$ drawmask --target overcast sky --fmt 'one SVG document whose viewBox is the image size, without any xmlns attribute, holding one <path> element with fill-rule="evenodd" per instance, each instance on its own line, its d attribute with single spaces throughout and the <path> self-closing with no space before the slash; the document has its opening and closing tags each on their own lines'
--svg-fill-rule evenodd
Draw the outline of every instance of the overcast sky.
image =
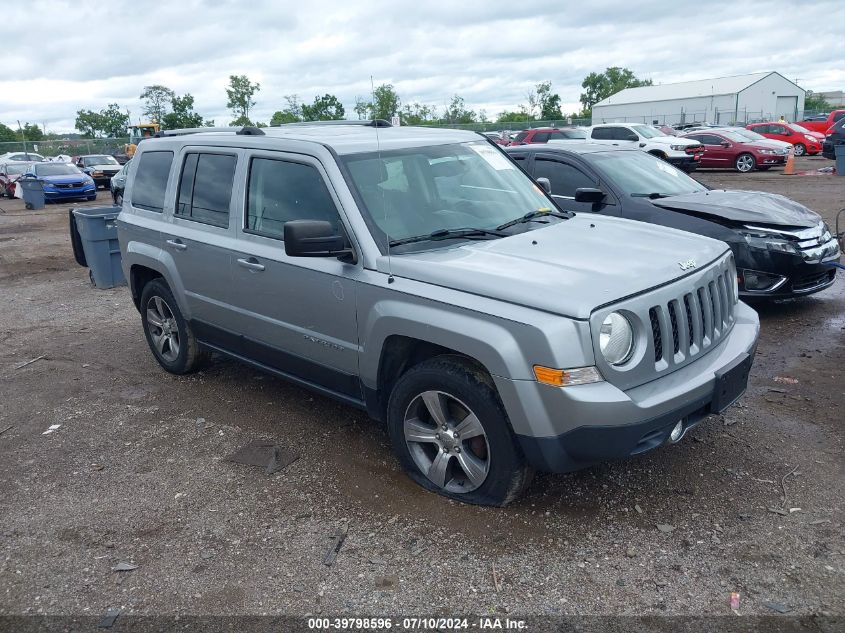
<svg viewBox="0 0 845 633">
<path fill-rule="evenodd" d="M 441 107 L 457 92 L 473 110 L 485 109 L 489 117 L 524 102 L 527 91 L 538 82 L 549 79 L 562 100 L 564 112 L 577 110 L 583 76 L 615 65 L 631 68 L 637 76 L 662 83 L 774 70 L 812 91 L 845 89 L 845 0 L 779 1 L 712 0 L 698 3 L 641 0 L 573 2 L 494 0 L 471 2 L 456 0 L 342 0 L 290 2 L 286 0 L 187 0 L 156 2 L 140 0 L 70 1 L 3 2 L 2 69 L 0 76 L 0 122 L 17 128 L 16 120 L 45 124 L 50 131 L 72 131 L 78 108 L 98 110 L 113 101 L 130 110 L 135 123 L 142 112 L 138 96 L 145 85 L 164 84 L 180 94 L 192 93 L 198 113 L 225 125 L 234 117 L 227 111 L 225 89 L 230 74 L 246 74 L 261 85 L 252 119 L 268 122 L 273 112 L 284 107 L 284 95 L 296 93 L 306 102 L 327 91 L 342 100 L 351 119 L 355 96 L 369 97 L 371 74 L 376 85 L 392 82 L 404 103 L 416 101 Z"/>
</svg>

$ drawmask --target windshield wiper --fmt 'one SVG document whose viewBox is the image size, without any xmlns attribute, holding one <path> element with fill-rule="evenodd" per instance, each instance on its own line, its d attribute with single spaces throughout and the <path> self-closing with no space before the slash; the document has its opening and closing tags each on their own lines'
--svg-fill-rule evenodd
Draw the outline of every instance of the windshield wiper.
<svg viewBox="0 0 845 633">
<path fill-rule="evenodd" d="M 549 209 L 551 210 L 537 210 L 527 213 L 520 217 L 505 223 L 497 227 L 496 230 L 500 231 L 515 225 L 531 221 L 541 217 L 551 216 L 563 219 L 570 219 L 573 215 Z"/>
<path fill-rule="evenodd" d="M 390 241 L 390 247 L 424 241 L 435 241 L 456 238 L 481 239 L 498 238 L 507 237 L 505 233 L 501 233 L 499 229 L 491 230 L 479 228 L 455 228 L 451 229 L 439 229 L 426 234 L 409 237 Z"/>
</svg>

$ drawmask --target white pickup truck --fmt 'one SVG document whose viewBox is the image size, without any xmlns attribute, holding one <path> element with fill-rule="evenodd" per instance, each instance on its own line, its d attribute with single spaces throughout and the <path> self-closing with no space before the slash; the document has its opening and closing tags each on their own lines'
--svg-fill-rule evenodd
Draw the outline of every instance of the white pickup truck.
<svg viewBox="0 0 845 633">
<path fill-rule="evenodd" d="M 614 123 L 593 125 L 588 129 L 588 142 L 602 144 L 608 144 L 622 146 L 637 146 L 643 150 L 660 158 L 687 172 L 692 172 L 697 168 L 704 153 L 704 146 L 697 141 L 664 134 L 652 126 L 644 124 Z"/>
</svg>

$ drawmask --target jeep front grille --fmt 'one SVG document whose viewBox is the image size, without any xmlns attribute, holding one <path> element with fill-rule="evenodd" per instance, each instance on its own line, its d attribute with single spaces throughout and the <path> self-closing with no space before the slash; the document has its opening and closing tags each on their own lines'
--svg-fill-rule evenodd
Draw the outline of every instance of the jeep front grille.
<svg viewBox="0 0 845 633">
<path fill-rule="evenodd" d="M 692 291 L 671 299 L 666 303 L 654 306 L 649 309 L 649 318 L 654 349 L 654 361 L 658 368 L 662 361 L 669 366 L 681 363 L 687 359 L 706 351 L 720 340 L 729 329 L 734 319 L 734 286 L 736 282 L 729 269 L 716 275 L 712 280 L 705 280 Z M 665 341 L 671 341 L 672 354 L 668 355 Z"/>
</svg>

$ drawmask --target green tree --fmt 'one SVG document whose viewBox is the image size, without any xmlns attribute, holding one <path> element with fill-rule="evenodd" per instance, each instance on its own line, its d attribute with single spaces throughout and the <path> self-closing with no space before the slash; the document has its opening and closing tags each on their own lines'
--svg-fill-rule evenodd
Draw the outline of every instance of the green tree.
<svg viewBox="0 0 845 633">
<path fill-rule="evenodd" d="M 152 85 L 150 86 L 145 86 L 139 98 L 144 101 L 143 113 L 151 122 L 162 123 L 168 107 L 175 95 L 174 91 L 162 85 Z"/>
<path fill-rule="evenodd" d="M 229 125 L 232 127 L 236 127 L 253 126 L 254 124 L 249 118 L 242 115 L 231 121 Z"/>
<path fill-rule="evenodd" d="M 285 110 L 280 111 L 276 111 L 272 116 L 270 122 L 270 126 L 277 126 L 290 123 L 295 123 L 301 121 L 300 118 Z"/>
<path fill-rule="evenodd" d="M 101 114 L 90 110 L 81 109 L 77 111 L 77 116 L 75 122 L 75 128 L 81 132 L 85 138 L 94 138 L 104 129 L 104 122 Z"/>
<path fill-rule="evenodd" d="M 313 105 L 303 104 L 301 108 L 303 120 L 308 121 L 337 120 L 341 120 L 345 118 L 345 110 L 343 106 L 336 96 L 328 94 L 321 96 L 316 96 Z"/>
<path fill-rule="evenodd" d="M 364 120 L 370 118 L 369 113 L 372 105 L 363 98 L 359 96 L 356 96 L 355 101 L 355 105 L 353 109 L 358 117 L 359 120 Z"/>
<path fill-rule="evenodd" d="M 101 129 L 106 136 L 113 138 L 122 137 L 128 135 L 127 127 L 129 123 L 129 115 L 121 111 L 118 103 L 112 103 L 99 112 Z"/>
<path fill-rule="evenodd" d="M 35 124 L 25 123 L 23 127 L 23 133 L 27 141 L 39 141 L 44 138 L 44 134 L 40 127 Z"/>
<path fill-rule="evenodd" d="M 401 109 L 400 116 L 402 125 L 418 125 L 434 121 L 435 115 L 434 108 L 415 102 L 413 103 L 404 105 Z"/>
<path fill-rule="evenodd" d="M 467 109 L 464 98 L 456 94 L 452 98 L 451 102 L 445 111 L 442 120 L 447 123 L 456 124 L 464 124 L 476 122 L 475 112 Z"/>
<path fill-rule="evenodd" d="M 609 67 L 602 73 L 591 73 L 582 81 L 582 87 L 586 91 L 579 96 L 585 112 L 591 110 L 594 104 L 624 89 L 629 88 L 652 85 L 652 80 L 639 80 L 632 71 L 626 68 L 614 67 Z"/>
<path fill-rule="evenodd" d="M 252 98 L 260 89 L 260 83 L 252 83 L 247 75 L 231 75 L 229 87 L 225 90 L 228 98 L 227 105 L 237 119 L 230 124 L 234 126 L 243 125 L 251 125 L 249 117 L 249 111 L 257 102 Z"/>
<path fill-rule="evenodd" d="M 398 115 L 400 110 L 401 104 L 400 100 L 392 84 L 382 84 L 374 90 L 373 99 L 372 103 L 368 104 L 368 112 L 373 119 L 383 119 L 389 121 L 394 116 Z"/>
<path fill-rule="evenodd" d="M 163 116 L 162 123 L 163 129 L 179 129 L 203 127 L 204 120 L 202 115 L 194 111 L 194 98 L 190 93 L 186 93 L 183 97 L 174 96 L 171 101 L 172 111 Z"/>
<path fill-rule="evenodd" d="M 537 97 L 538 106 L 540 110 L 540 120 L 558 120 L 564 118 L 560 108 L 560 98 L 558 94 L 552 93 L 550 80 L 537 84 L 535 92 Z"/>
<path fill-rule="evenodd" d="M 804 109 L 806 111 L 816 111 L 814 112 L 828 111 L 832 109 L 832 105 L 821 95 L 816 95 L 811 91 L 808 90 L 806 94 Z"/>
<path fill-rule="evenodd" d="M 525 106 L 519 106 L 518 111 L 504 111 L 500 113 L 496 121 L 502 123 L 509 122 L 527 122 L 534 119 L 530 116 Z"/>
<path fill-rule="evenodd" d="M 302 121 L 302 105 L 299 99 L 299 96 L 295 94 L 285 95 L 284 98 L 287 104 L 283 110 L 277 111 L 273 114 L 270 123 L 271 127 L 289 123 L 294 123 Z"/>
<path fill-rule="evenodd" d="M 3 142 L 19 140 L 19 136 L 9 127 L 4 124 L 0 123 L 0 142 Z"/>
</svg>

